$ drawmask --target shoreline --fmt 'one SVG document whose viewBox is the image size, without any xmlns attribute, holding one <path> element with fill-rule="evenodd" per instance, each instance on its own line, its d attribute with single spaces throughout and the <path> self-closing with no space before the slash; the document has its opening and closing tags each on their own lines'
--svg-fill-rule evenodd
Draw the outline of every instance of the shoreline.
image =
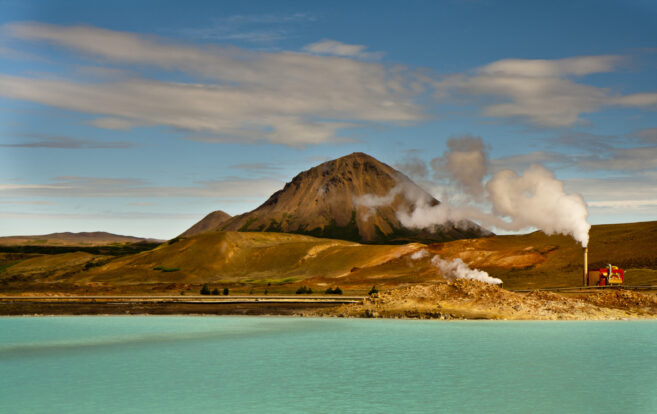
<svg viewBox="0 0 657 414">
<path fill-rule="evenodd" d="M 179 296 L 132 295 L 52 296 L 0 296 L 0 316 L 60 316 L 138 315 L 279 316 L 428 320 L 657 320 L 657 297 L 626 290 L 616 289 L 576 295 L 570 292 L 563 294 L 541 291 L 518 293 L 472 280 L 457 280 L 445 283 L 409 286 L 388 290 L 372 296 L 321 296 L 289 295 Z"/>
<path fill-rule="evenodd" d="M 68 315 L 72 316 L 127 315 L 215 315 L 292 316 L 301 316 L 303 312 L 324 311 L 338 307 L 342 303 L 328 302 L 267 302 L 263 301 L 239 302 L 216 302 L 212 303 L 194 302 L 144 302 L 140 301 L 128 302 L 105 302 L 81 301 L 77 302 L 65 301 L 60 302 L 26 301 L 4 301 L 0 302 L 0 316 L 61 316 Z"/>
</svg>

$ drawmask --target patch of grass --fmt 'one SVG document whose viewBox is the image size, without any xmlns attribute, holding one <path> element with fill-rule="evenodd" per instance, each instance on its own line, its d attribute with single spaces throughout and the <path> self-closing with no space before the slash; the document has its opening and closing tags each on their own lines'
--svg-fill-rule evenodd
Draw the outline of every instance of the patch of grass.
<svg viewBox="0 0 657 414">
<path fill-rule="evenodd" d="M 268 232 L 283 232 L 282 225 L 281 223 L 273 219 L 271 219 L 269 226 L 268 225 L 265 231 Z"/>
<path fill-rule="evenodd" d="M 249 218 L 245 224 L 239 228 L 238 232 L 244 232 L 249 231 L 249 229 L 250 225 L 254 223 L 257 219 L 257 216 L 252 216 L 254 217 Z"/>
<path fill-rule="evenodd" d="M 14 265 L 20 262 L 20 260 L 16 261 L 10 262 L 0 265 L 0 273 L 4 272 L 9 268 Z"/>
<path fill-rule="evenodd" d="M 180 270 L 180 269 L 176 267 L 174 268 L 169 268 L 161 266 L 157 266 L 152 269 L 164 272 L 175 272 Z"/>
<path fill-rule="evenodd" d="M 117 246 L 113 245 L 93 246 L 42 246 L 30 245 L 8 246 L 0 246 L 0 253 L 15 253 L 52 255 L 59 254 L 76 252 L 80 251 L 96 255 L 124 256 L 154 249 L 160 245 L 159 243 L 140 243 L 134 243 L 122 244 Z"/>
<path fill-rule="evenodd" d="M 307 235 L 315 237 L 336 239 L 343 240 L 354 241 L 359 242 L 361 238 L 356 220 L 356 210 L 353 209 L 351 219 L 347 224 L 343 226 L 338 225 L 334 219 L 331 219 L 330 223 L 323 228 L 319 227 L 309 230 L 301 226 L 295 231 L 290 231 L 294 233 Z"/>
</svg>

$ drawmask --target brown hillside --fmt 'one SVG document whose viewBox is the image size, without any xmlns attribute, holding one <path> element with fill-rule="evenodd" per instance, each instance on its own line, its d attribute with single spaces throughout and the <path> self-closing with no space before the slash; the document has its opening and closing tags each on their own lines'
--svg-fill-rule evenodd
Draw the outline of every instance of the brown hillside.
<svg viewBox="0 0 657 414">
<path fill-rule="evenodd" d="M 471 266 L 487 271 L 492 276 L 503 279 L 505 288 L 531 289 L 535 288 L 577 286 L 582 285 L 583 253 L 581 246 L 570 237 L 557 235 L 549 236 L 539 231 L 530 234 L 499 236 L 475 240 L 459 240 L 454 242 L 431 245 L 428 250 L 447 258 L 460 258 Z M 589 269 L 604 267 L 608 262 L 626 269 L 626 283 L 630 285 L 657 284 L 657 222 L 641 222 L 592 226 L 590 233 L 589 254 Z"/>
<path fill-rule="evenodd" d="M 474 223 L 466 222 L 457 225 L 451 223 L 428 230 L 406 229 L 397 218 L 397 211 L 412 211 L 415 207 L 401 191 L 388 206 L 379 207 L 375 211 L 357 204 L 356 199 L 366 195 L 386 196 L 399 184 L 434 204 L 440 203 L 415 184 L 402 173 L 364 153 L 354 153 L 347 156 L 327 162 L 299 174 L 281 190 L 275 193 L 263 204 L 255 210 L 232 218 L 221 226 L 221 230 L 242 231 L 268 231 L 304 234 L 321 237 L 372 243 L 401 243 L 413 241 L 432 242 L 476 237 L 491 234 Z"/>
<path fill-rule="evenodd" d="M 208 214 L 200 221 L 195 224 L 187 230 L 180 235 L 180 237 L 192 236 L 204 232 L 218 229 L 228 220 L 232 217 L 230 215 L 220 210 L 218 210 Z"/>
<path fill-rule="evenodd" d="M 379 269 L 371 278 L 376 279 L 385 274 L 385 278 L 409 277 L 416 273 L 418 269 L 413 269 L 411 260 L 402 258 L 424 246 L 420 244 L 396 245 L 363 245 L 347 241 L 324 239 L 292 234 L 249 232 L 207 232 L 164 245 L 153 250 L 118 258 L 106 264 L 67 278 L 68 282 L 80 283 L 87 282 L 102 282 L 118 284 L 231 282 L 240 283 L 289 283 L 312 278 L 324 278 L 334 281 L 342 279 L 348 280 L 350 275 L 360 269 Z"/>
<path fill-rule="evenodd" d="M 301 284 L 321 289 L 338 285 L 346 291 L 365 293 L 373 284 L 382 289 L 418 283 L 433 283 L 444 279 L 430 261 L 435 254 L 447 259 L 460 258 L 474 268 L 485 270 L 492 276 L 502 279 L 506 289 L 530 289 L 581 285 L 582 249 L 572 238 L 564 236 L 548 236 L 540 232 L 523 235 L 499 236 L 426 245 L 417 243 L 402 245 L 375 245 L 281 233 L 213 231 L 173 240 L 152 250 L 116 258 L 76 255 L 52 255 L 33 259 L 10 253 L 0 260 L 0 292 L 17 292 L 24 288 L 43 290 L 62 288 L 66 285 L 115 287 L 120 290 L 133 285 L 132 292 L 148 292 L 152 289 L 169 290 L 177 294 L 182 290 L 198 291 L 198 286 L 204 283 L 226 284 L 246 292 L 253 287 L 269 288 L 270 292 L 291 293 Z M 626 269 L 626 284 L 631 285 L 657 285 L 657 222 L 592 226 L 589 258 L 592 268 L 612 263 Z M 43 282 L 41 289 L 35 286 Z M 424 254 L 413 254 L 425 250 Z"/>
<path fill-rule="evenodd" d="M 81 232 L 77 233 L 65 232 L 60 233 L 54 233 L 42 235 L 18 236 L 12 236 L 0 237 L 0 245 L 14 246 L 21 245 L 44 246 L 95 246 L 106 245 L 114 243 L 161 242 L 161 240 L 141 238 L 137 237 L 120 235 L 104 232 Z"/>
</svg>

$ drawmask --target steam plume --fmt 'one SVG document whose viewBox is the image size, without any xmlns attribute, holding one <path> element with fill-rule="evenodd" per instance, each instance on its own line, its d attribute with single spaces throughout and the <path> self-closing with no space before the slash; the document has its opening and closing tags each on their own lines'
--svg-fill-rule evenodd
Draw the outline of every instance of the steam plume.
<svg viewBox="0 0 657 414">
<path fill-rule="evenodd" d="M 444 171 L 448 173 L 448 177 L 451 181 L 465 189 L 467 193 L 474 197 L 477 200 L 481 200 L 484 193 L 484 188 L 482 182 L 487 173 L 488 165 L 487 155 L 481 137 L 465 136 L 460 138 L 452 138 L 447 141 L 448 150 L 444 153 L 443 157 L 432 160 L 432 167 L 437 171 Z"/>
<path fill-rule="evenodd" d="M 580 194 L 566 194 L 563 184 L 549 169 L 535 163 L 522 173 L 507 169 L 497 172 L 484 185 L 484 179 L 488 174 L 488 161 L 482 138 L 468 137 L 448 140 L 448 149 L 442 157 L 432 160 L 432 165 L 439 175 L 446 174 L 450 181 L 462 190 L 469 202 L 455 206 L 444 202 L 437 205 L 418 192 L 415 186 L 402 180 L 387 196 L 368 195 L 354 201 L 371 209 L 390 204 L 395 197 L 402 194 L 415 205 L 411 211 L 397 211 L 397 217 L 404 226 L 412 228 L 427 228 L 450 222 L 462 226 L 473 220 L 485 226 L 508 231 L 517 231 L 536 227 L 547 234 L 560 234 L 569 235 L 586 247 L 588 243 L 590 226 L 587 221 L 588 213 L 587 206 Z M 484 210 L 482 203 L 489 207 Z"/>
<path fill-rule="evenodd" d="M 443 259 L 440 256 L 436 255 L 431 259 L 431 263 L 436 267 L 441 270 L 444 276 L 448 278 L 469 279 L 476 280 L 491 284 L 501 284 L 502 280 L 490 276 L 487 272 L 476 269 L 472 269 L 459 258 L 450 261 Z"/>
<path fill-rule="evenodd" d="M 411 255 L 411 259 L 414 260 L 418 260 L 429 256 L 429 252 L 427 250 L 423 249 L 420 250 L 415 252 Z"/>
</svg>

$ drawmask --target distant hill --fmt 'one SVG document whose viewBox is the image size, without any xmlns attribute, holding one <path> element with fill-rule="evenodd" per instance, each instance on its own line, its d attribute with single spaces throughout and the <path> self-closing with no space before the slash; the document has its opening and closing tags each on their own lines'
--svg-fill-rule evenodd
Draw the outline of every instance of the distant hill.
<svg viewBox="0 0 657 414">
<path fill-rule="evenodd" d="M 0 237 L 0 245 L 9 246 L 29 245 L 34 246 L 95 246 L 106 245 L 116 243 L 162 242 L 162 240 L 142 238 L 137 237 L 120 235 L 104 232 L 81 232 L 77 233 L 65 232 L 60 233 L 54 233 L 42 235 L 12 236 Z"/>
<path fill-rule="evenodd" d="M 231 217 L 230 215 L 220 210 L 218 210 L 208 214 L 200 221 L 195 224 L 179 236 L 182 237 L 190 236 L 220 228 L 224 223 L 228 221 Z"/>
<path fill-rule="evenodd" d="M 387 196 L 398 184 L 434 205 L 441 203 L 400 172 L 364 153 L 354 153 L 347 156 L 330 161 L 300 173 L 259 207 L 250 212 L 236 216 L 216 225 L 206 218 L 188 230 L 193 234 L 196 227 L 208 229 L 214 226 L 216 230 L 278 232 L 304 234 L 313 236 L 369 243 L 388 243 L 397 244 L 417 241 L 430 242 L 479 237 L 493 234 L 472 222 L 450 223 L 425 230 L 405 228 L 396 216 L 399 211 L 409 212 L 415 208 L 413 202 L 408 200 L 404 192 L 394 193 L 390 204 L 372 210 L 357 203 L 358 198 L 366 195 Z"/>
</svg>

